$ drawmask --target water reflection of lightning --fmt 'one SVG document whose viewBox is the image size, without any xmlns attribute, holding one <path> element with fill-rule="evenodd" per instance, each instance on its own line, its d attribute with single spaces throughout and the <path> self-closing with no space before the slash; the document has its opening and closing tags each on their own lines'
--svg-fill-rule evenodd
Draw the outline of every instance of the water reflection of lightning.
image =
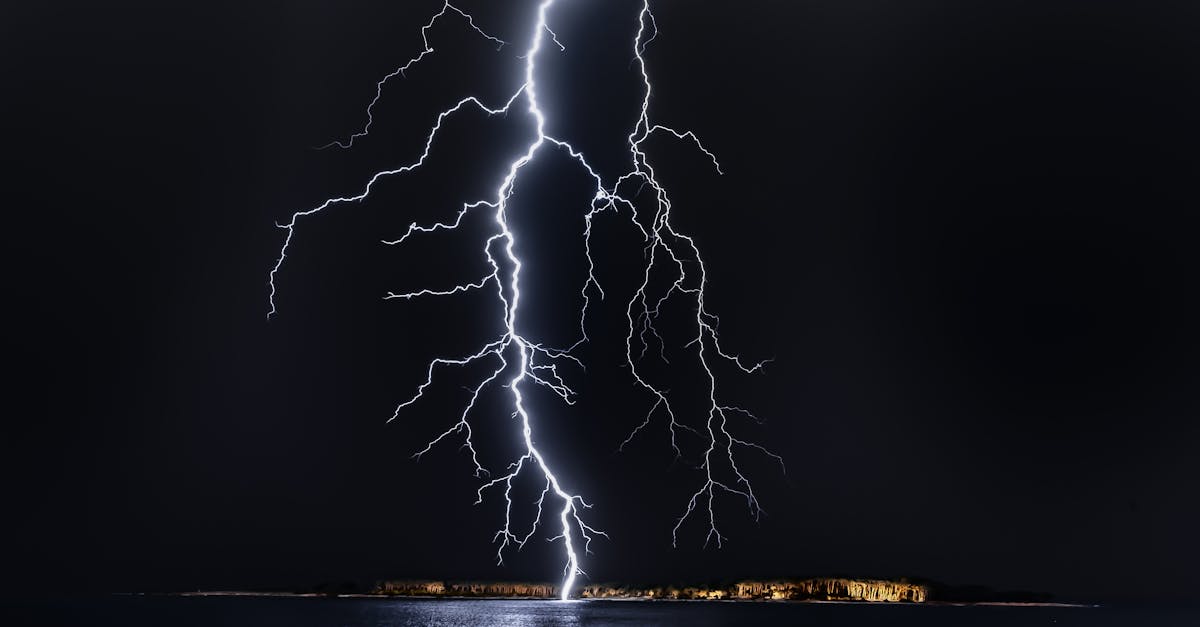
<svg viewBox="0 0 1200 627">
<path fill-rule="evenodd" d="M 693 238 L 678 231 L 670 222 L 672 205 L 642 145 L 653 135 L 663 133 L 694 144 L 721 171 L 717 160 L 691 131 L 682 132 L 651 122 L 648 111 L 652 87 L 643 53 L 658 32 L 647 0 L 643 0 L 632 51 L 644 88 L 638 121 L 627 137 L 633 169 L 606 185 L 581 152 L 566 141 L 547 134 L 537 95 L 536 63 L 547 34 L 557 47 L 564 49 L 548 23 L 548 13 L 557 0 L 541 0 L 525 59 L 524 82 L 501 107 L 489 107 L 475 97 L 466 97 L 439 114 L 416 161 L 372 175 L 360 194 L 331 198 L 311 209 L 295 212 L 282 228 L 287 232 L 276 263 L 269 273 L 270 316 L 275 314 L 276 277 L 286 257 L 298 220 L 336 205 L 363 201 L 381 179 L 410 172 L 424 165 L 439 131 L 450 116 L 469 106 L 493 115 L 507 112 L 523 98 L 537 130 L 522 155 L 511 163 L 493 198 L 464 204 L 452 222 L 410 226 L 401 237 L 383 243 L 397 246 L 416 234 L 458 229 L 467 213 L 486 208 L 494 213 L 494 228 L 481 248 L 492 270 L 486 275 L 448 288 L 386 294 L 385 299 L 447 296 L 494 286 L 503 309 L 504 333 L 473 353 L 462 357 L 437 357 L 428 366 L 425 379 L 412 396 L 398 405 L 390 421 L 425 395 L 438 368 L 491 361 L 496 367 L 475 386 L 457 421 L 416 453 L 417 459 L 447 438 L 461 435 L 477 476 L 487 480 L 478 488 L 476 503 L 482 502 L 486 489 L 502 489 L 506 503 L 504 524 L 495 535 L 499 563 L 510 546 L 524 547 L 538 531 L 548 496 L 562 503 L 558 513 L 559 532 L 549 540 L 562 541 L 566 560 L 561 596 L 569 599 L 577 575 L 582 574 L 577 548 L 581 541 L 586 553 L 594 536 L 605 534 L 586 523 L 581 513 L 592 506 L 565 489 L 535 443 L 531 420 L 522 396 L 522 383 L 541 385 L 571 405 L 574 392 L 559 374 L 559 367 L 571 363 L 582 366 L 571 351 L 588 340 L 586 322 L 591 293 L 606 296 L 595 276 L 591 242 L 593 220 L 599 213 L 627 211 L 631 222 L 645 240 L 646 260 L 641 283 L 627 305 L 628 329 L 624 352 L 636 384 L 654 399 L 648 414 L 621 445 L 622 449 L 659 414 L 664 416 L 675 456 L 685 457 L 679 441 L 686 435 L 701 441 L 702 456 L 697 465 L 704 478 L 672 530 L 673 545 L 684 522 L 703 508 L 707 514 L 706 542 L 722 543 L 714 506 L 717 494 L 726 493 L 743 499 L 756 519 L 762 512 L 753 488 L 738 465 L 735 450 L 754 449 L 782 464 L 782 459 L 761 446 L 734 436 L 728 421 L 732 414 L 756 420 L 747 410 L 720 403 L 711 362 L 715 355 L 749 374 L 761 369 L 765 362 L 748 365 L 722 348 L 717 335 L 718 318 L 705 305 L 706 267 Z M 580 340 L 571 348 L 560 350 L 530 340 L 518 330 L 522 262 L 514 252 L 516 237 L 508 222 L 508 204 L 520 172 L 543 148 L 563 150 L 591 176 L 596 186 L 582 233 L 589 274 L 581 290 Z M 665 347 L 654 324 L 664 304 L 673 297 L 690 299 L 695 314 L 693 339 L 683 348 L 693 350 L 705 373 L 708 410 L 703 426 L 690 425 L 678 418 L 666 390 L 648 381 L 637 365 L 649 348 L 651 335 L 660 343 L 659 355 L 665 360 Z M 500 475 L 493 475 L 478 460 L 469 416 L 482 392 L 508 372 L 514 418 L 519 418 L 525 451 Z M 377 83 L 376 95 L 367 108 L 367 124 L 346 141 L 328 144 L 345 148 L 368 133 L 385 83 L 432 53 L 427 33 L 439 19 L 451 14 L 461 16 L 476 33 L 502 46 L 504 42 L 481 29 L 470 15 L 447 2 L 422 28 L 423 51 Z M 545 482 L 536 504 L 536 516 L 528 530 L 517 530 L 512 523 L 513 482 L 527 470 Z M 666 271 L 676 277 L 665 293 L 651 295 L 651 275 Z M 634 200 L 645 190 L 652 192 L 654 211 L 648 220 L 639 216 Z"/>
</svg>

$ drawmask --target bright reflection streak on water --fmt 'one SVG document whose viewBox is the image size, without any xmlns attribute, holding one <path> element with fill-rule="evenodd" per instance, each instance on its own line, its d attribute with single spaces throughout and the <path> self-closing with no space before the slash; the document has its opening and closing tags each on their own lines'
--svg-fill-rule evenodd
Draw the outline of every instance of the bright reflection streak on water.
<svg viewBox="0 0 1200 627">
<path fill-rule="evenodd" d="M 360 625 L 375 627 L 392 627 L 398 625 L 450 626 L 471 625 L 510 625 L 516 627 L 571 626 L 581 624 L 580 616 L 585 610 L 586 601 L 494 600 L 420 600 L 407 599 L 380 601 L 376 603 L 365 603 L 360 609 L 362 619 Z"/>
</svg>

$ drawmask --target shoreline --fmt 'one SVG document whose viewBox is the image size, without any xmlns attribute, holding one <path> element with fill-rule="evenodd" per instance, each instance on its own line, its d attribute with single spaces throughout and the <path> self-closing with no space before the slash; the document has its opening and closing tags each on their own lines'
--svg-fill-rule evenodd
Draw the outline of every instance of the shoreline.
<svg viewBox="0 0 1200 627">
<path fill-rule="evenodd" d="M 1078 608 L 1099 608 L 1101 604 L 1061 602 L 1013 601 L 941 601 L 907 602 L 841 600 L 807 599 L 684 599 L 632 597 L 585 598 L 573 599 L 567 602 L 594 602 L 598 601 L 668 603 L 741 603 L 859 605 L 881 606 L 978 607 L 984 606 L 1001 607 Z M 231 597 L 299 598 L 407 600 L 498 601 L 562 602 L 553 597 L 417 595 L 356 593 L 328 594 L 308 592 L 198 591 L 181 592 L 149 593 L 143 592 L 115 593 L 121 596 Z"/>
</svg>

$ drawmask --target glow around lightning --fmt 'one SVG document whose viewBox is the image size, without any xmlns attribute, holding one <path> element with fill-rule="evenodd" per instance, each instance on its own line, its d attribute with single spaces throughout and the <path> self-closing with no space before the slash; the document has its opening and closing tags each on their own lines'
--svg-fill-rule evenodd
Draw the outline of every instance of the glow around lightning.
<svg viewBox="0 0 1200 627">
<path fill-rule="evenodd" d="M 644 84 L 639 117 L 626 139 L 632 169 L 607 182 L 567 140 L 546 133 L 546 114 L 538 102 L 537 62 L 547 39 L 562 50 L 566 49 L 550 27 L 550 12 L 571 0 L 544 0 L 538 5 L 529 45 L 524 54 L 524 81 L 502 105 L 491 107 L 470 95 L 439 113 L 416 160 L 372 175 L 358 194 L 327 199 L 313 208 L 295 212 L 281 228 L 287 232 L 277 261 L 269 274 L 271 316 L 275 314 L 276 279 L 291 247 L 298 221 L 335 206 L 366 200 L 378 182 L 422 167 L 444 123 L 464 108 L 474 108 L 491 115 L 507 113 L 522 103 L 537 129 L 522 155 L 510 164 L 493 197 L 464 203 L 452 220 L 426 225 L 412 224 L 400 237 L 383 243 L 396 246 L 422 234 L 459 228 L 468 212 L 493 211 L 494 228 L 481 247 L 492 271 L 452 286 L 385 294 L 385 300 L 443 297 L 493 288 L 503 311 L 504 332 L 469 355 L 437 357 L 427 367 L 425 380 L 397 407 L 389 422 L 423 398 L 440 369 L 487 361 L 495 366 L 475 387 L 457 420 L 415 454 L 418 459 L 443 441 L 460 438 L 481 481 L 475 500 L 480 504 L 488 491 L 501 492 L 506 502 L 504 522 L 494 537 L 500 564 L 509 548 L 522 549 L 546 523 L 554 525 L 566 559 L 560 598 L 568 600 L 581 569 L 579 550 L 589 554 L 593 538 L 607 535 L 587 523 L 583 513 L 592 506 L 564 486 L 539 449 L 523 394 L 526 384 L 540 385 L 572 405 L 575 393 L 560 374 L 560 368 L 583 367 L 572 351 L 589 340 L 586 329 L 591 296 L 607 296 L 596 278 L 591 238 L 594 220 L 602 213 L 625 214 L 644 239 L 643 279 L 627 304 L 628 331 L 625 341 L 626 360 L 635 385 L 646 393 L 650 409 L 621 445 L 622 449 L 658 418 L 664 423 L 676 458 L 695 465 L 702 478 L 671 530 L 673 546 L 684 523 L 697 517 L 705 521 L 705 546 L 725 540 L 717 525 L 717 496 L 732 496 L 744 503 L 756 519 L 763 513 L 753 488 L 738 463 L 740 453 L 749 450 L 783 464 L 781 458 L 759 445 L 734 435 L 733 420 L 759 420 L 746 410 L 721 401 L 713 362 L 720 359 L 749 374 L 760 370 L 766 362 L 746 363 L 722 347 L 717 332 L 719 321 L 706 304 L 707 269 L 694 239 L 673 227 L 671 199 L 657 178 L 644 144 L 658 133 L 694 144 L 722 172 L 717 159 L 691 131 L 680 131 L 652 122 L 649 113 L 652 88 L 644 53 L 658 32 L 648 0 L 642 4 L 632 45 L 633 62 Z M 524 167 L 545 150 L 562 150 L 591 176 L 596 186 L 582 236 L 589 272 L 581 288 L 580 339 L 570 348 L 556 349 L 531 340 L 519 327 L 522 263 L 514 251 L 517 236 L 508 223 L 508 203 Z M 708 412 L 696 420 L 676 414 L 670 393 L 650 380 L 638 367 L 655 341 L 660 359 L 667 360 L 667 348 L 655 325 L 665 303 L 672 299 L 688 299 L 696 317 L 688 319 L 695 335 L 682 349 L 698 361 L 704 371 Z M 525 450 L 500 473 L 491 472 L 480 463 L 471 425 L 472 411 L 481 394 L 493 385 L 503 385 L 511 392 L 512 416 L 519 420 Z M 355 139 L 367 136 L 386 84 L 434 53 L 428 32 L 439 20 L 456 16 L 481 36 L 503 47 L 504 42 L 481 29 L 470 15 L 447 2 L 420 30 L 424 46 L 419 54 L 378 82 L 375 97 L 368 106 L 366 126 L 343 141 L 332 142 L 325 147 L 351 148 Z M 512 522 L 514 481 L 525 473 L 536 473 L 544 482 L 529 529 L 517 529 Z M 665 293 L 653 293 L 651 278 L 665 271 L 675 278 Z M 649 194 L 653 213 L 640 216 L 635 201 Z M 547 508 L 555 508 L 557 522 L 549 523 L 542 519 Z M 684 450 L 699 450 L 695 459 Z"/>
</svg>

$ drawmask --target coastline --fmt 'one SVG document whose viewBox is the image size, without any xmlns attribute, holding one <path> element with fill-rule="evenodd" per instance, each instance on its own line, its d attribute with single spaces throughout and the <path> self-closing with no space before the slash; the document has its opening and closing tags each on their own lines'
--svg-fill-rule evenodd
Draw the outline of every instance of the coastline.
<svg viewBox="0 0 1200 627">
<path fill-rule="evenodd" d="M 983 607 L 1100 608 L 1103 604 L 1066 602 L 1016 601 L 928 601 L 918 603 L 856 600 L 806 599 L 708 599 L 627 597 L 586 598 L 572 599 L 566 602 L 589 602 L 600 601 L 669 603 L 749 603 L 895 606 L 912 607 L 922 606 L 935 607 Z M 189 591 L 158 593 L 130 592 L 117 594 L 123 596 L 229 597 L 266 598 L 291 598 L 409 600 L 438 601 L 503 601 L 562 602 L 553 597 L 438 595 L 420 595 L 353 593 L 328 594 L 312 592 L 227 591 Z"/>
</svg>

